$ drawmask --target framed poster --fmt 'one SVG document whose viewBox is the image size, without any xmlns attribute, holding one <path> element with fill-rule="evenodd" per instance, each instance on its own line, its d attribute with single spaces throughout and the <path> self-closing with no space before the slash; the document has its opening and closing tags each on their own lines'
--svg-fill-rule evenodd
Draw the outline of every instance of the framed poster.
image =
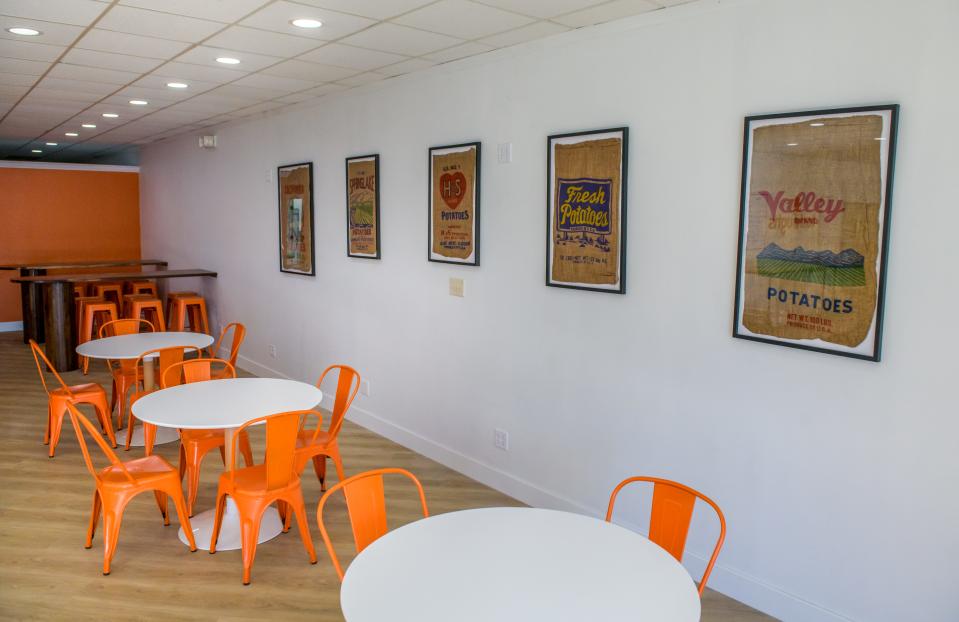
<svg viewBox="0 0 959 622">
<path fill-rule="evenodd" d="M 378 154 L 346 158 L 347 255 L 351 257 L 380 259 L 379 158 Z"/>
<path fill-rule="evenodd" d="M 481 142 L 473 142 L 458 145 L 431 147 L 429 151 L 429 238 L 428 261 L 478 266 L 480 257 L 480 178 Z"/>
<path fill-rule="evenodd" d="M 889 219 L 897 129 L 898 105 L 875 106 L 753 116 L 745 118 L 737 281 L 733 333 L 734 337 L 875 361 L 880 360 Z"/>
<path fill-rule="evenodd" d="M 625 293 L 628 144 L 628 127 L 608 129 L 548 136 L 547 167 L 547 256 L 546 285 L 620 294 Z"/>
<path fill-rule="evenodd" d="M 277 167 L 280 267 L 281 272 L 315 276 L 315 269 L 312 180 L 312 163 L 302 163 Z"/>
</svg>

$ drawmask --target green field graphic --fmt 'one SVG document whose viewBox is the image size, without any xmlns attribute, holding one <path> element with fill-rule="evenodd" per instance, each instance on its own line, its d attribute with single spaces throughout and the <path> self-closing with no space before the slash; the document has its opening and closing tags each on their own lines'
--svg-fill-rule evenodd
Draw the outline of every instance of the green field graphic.
<svg viewBox="0 0 959 622">
<path fill-rule="evenodd" d="M 375 224 L 374 217 L 374 209 L 372 201 L 352 203 L 352 211 L 351 220 L 354 225 L 363 226 Z"/>
<path fill-rule="evenodd" d="M 865 274 L 863 266 L 834 267 L 777 259 L 757 259 L 757 270 L 759 275 L 773 278 L 814 283 L 830 286 L 860 286 L 865 285 Z"/>
</svg>

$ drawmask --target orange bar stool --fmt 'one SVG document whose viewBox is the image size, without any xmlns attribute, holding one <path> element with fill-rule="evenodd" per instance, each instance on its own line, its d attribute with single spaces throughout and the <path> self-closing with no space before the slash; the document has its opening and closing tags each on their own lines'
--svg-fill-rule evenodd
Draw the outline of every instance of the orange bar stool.
<svg viewBox="0 0 959 622">
<path fill-rule="evenodd" d="M 77 335 L 79 335 L 81 324 L 82 326 L 83 311 L 84 311 L 83 307 L 84 303 L 95 302 L 104 302 L 104 300 L 96 296 L 91 296 L 83 295 L 83 296 L 74 296 L 75 310 L 75 330 Z"/>
<path fill-rule="evenodd" d="M 168 330 L 173 330 L 176 320 L 176 300 L 181 297 L 190 297 L 200 295 L 196 292 L 190 291 L 182 291 L 178 292 L 170 292 L 167 294 L 166 313 L 168 321 Z"/>
<path fill-rule="evenodd" d="M 68 405 L 89 404 L 94 407 L 103 431 L 108 437 L 114 448 L 116 443 L 107 403 L 106 393 L 102 386 L 96 383 L 68 386 L 47 358 L 37 343 L 31 339 L 30 345 L 43 386 L 48 395 L 48 415 L 44 443 L 49 445 L 49 457 L 53 459 L 59 439 L 62 426 L 63 416 L 67 413 Z M 52 389 L 48 387 L 43 367 L 53 374 L 56 381 L 60 386 Z"/>
<path fill-rule="evenodd" d="M 90 421 L 71 404 L 67 408 L 80 445 L 86 465 L 96 484 L 92 506 L 92 511 L 84 548 L 92 548 L 92 542 L 101 513 L 103 517 L 104 542 L 103 575 L 109 575 L 111 562 L 117 547 L 123 512 L 129 501 L 142 492 L 153 491 L 165 526 L 170 524 L 167 505 L 168 498 L 172 497 L 180 523 L 188 540 L 191 552 L 196 552 L 196 547 L 177 472 L 166 460 L 156 455 L 150 455 L 123 463 L 97 433 Z M 89 434 L 100 448 L 110 464 L 102 469 L 95 468 L 86 443 L 84 433 Z"/>
<path fill-rule="evenodd" d="M 146 294 L 128 294 L 124 296 L 124 304 L 123 317 L 131 319 L 145 319 L 151 323 L 157 331 L 164 331 L 166 324 L 164 316 L 163 306 L 160 300 L 154 296 Z"/>
<path fill-rule="evenodd" d="M 92 293 L 107 300 L 112 300 L 119 308 L 122 302 L 123 286 L 122 282 L 95 282 L 91 284 Z"/>
<path fill-rule="evenodd" d="M 175 299 L 174 308 L 175 319 L 173 321 L 174 330 L 179 331 L 184 331 L 186 322 L 189 319 L 190 332 L 200 332 L 209 334 L 209 328 L 206 304 L 205 299 L 201 296 L 196 295 L 194 296 L 180 296 Z"/>
<path fill-rule="evenodd" d="M 98 334 L 100 326 L 118 319 L 118 308 L 114 302 L 105 300 L 101 297 L 95 301 L 83 302 L 80 306 L 82 315 L 81 316 L 78 344 L 92 340 Z M 84 375 L 88 373 L 89 360 L 85 357 L 80 357 Z"/>
<path fill-rule="evenodd" d="M 74 283 L 73 288 L 73 294 L 75 298 L 87 296 L 87 283 Z"/>
<path fill-rule="evenodd" d="M 148 294 L 157 297 L 158 295 L 157 285 L 152 281 L 146 280 L 129 280 L 124 282 L 124 293 L 129 294 Z"/>
</svg>

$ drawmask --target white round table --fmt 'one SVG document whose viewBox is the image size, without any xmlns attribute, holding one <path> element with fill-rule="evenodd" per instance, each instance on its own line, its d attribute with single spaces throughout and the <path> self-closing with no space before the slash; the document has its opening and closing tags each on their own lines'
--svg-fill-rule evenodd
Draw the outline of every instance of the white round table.
<svg viewBox="0 0 959 622">
<path fill-rule="evenodd" d="M 267 415 L 290 411 L 311 409 L 320 403 L 323 395 L 320 389 L 310 384 L 292 380 L 265 378 L 237 378 L 190 383 L 172 387 L 149 394 L 138 400 L 133 407 L 134 415 L 142 421 L 164 427 L 192 429 L 224 429 L 226 465 L 232 464 L 234 431 L 247 421 Z M 240 524 L 238 511 L 232 499 L 228 498 L 216 550 L 241 549 Z M 190 521 L 198 549 L 208 550 L 213 529 L 214 509 L 193 515 Z M 269 508 L 264 514 L 260 528 L 258 542 L 262 543 L 275 537 L 282 531 L 282 522 L 275 508 Z M 181 527 L 179 538 L 186 545 L 187 540 Z"/>
<path fill-rule="evenodd" d="M 663 549 L 641 535 L 602 520 L 577 514 L 535 508 L 487 508 L 442 514 L 402 526 L 373 542 L 351 562 L 341 587 L 341 607 L 347 622 L 389 621 L 446 622 L 514 621 L 531 622 L 646 620 L 660 622 L 692 622 L 700 619 L 700 600 L 696 586 L 687 571 Z"/>
<path fill-rule="evenodd" d="M 85 342 L 77 346 L 76 351 L 79 355 L 94 359 L 125 360 L 135 359 L 147 351 L 177 346 L 205 348 L 213 343 L 213 337 L 207 334 L 191 332 L 173 332 L 160 331 L 156 332 L 139 333 L 101 338 Z M 151 391 L 156 386 L 154 356 L 143 360 L 144 388 Z M 178 440 L 178 435 L 175 429 L 158 428 L 153 445 L 169 443 Z M 131 446 L 144 446 L 142 426 L 134 426 Z M 118 400 L 118 408 L 122 404 L 122 400 Z"/>
</svg>

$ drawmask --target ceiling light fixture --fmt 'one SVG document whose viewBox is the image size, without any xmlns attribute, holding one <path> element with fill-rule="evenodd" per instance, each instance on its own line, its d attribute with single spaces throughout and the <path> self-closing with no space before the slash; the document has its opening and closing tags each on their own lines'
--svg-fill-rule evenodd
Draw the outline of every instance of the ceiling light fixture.
<svg viewBox="0 0 959 622">
<path fill-rule="evenodd" d="M 787 143 L 787 146 L 792 147 L 798 146 L 798 143 L 792 142 L 794 143 Z"/>
<path fill-rule="evenodd" d="M 170 88 L 179 89 L 184 89 L 188 87 L 188 84 L 180 82 L 169 82 L 166 86 Z"/>
<path fill-rule="evenodd" d="M 119 116 L 118 114 L 114 113 L 102 113 L 102 116 L 106 118 L 118 118 Z"/>
<path fill-rule="evenodd" d="M 94 124 L 89 124 L 89 123 L 87 124 L 82 124 L 82 127 L 85 128 L 90 128 L 90 129 L 98 127 Z"/>
<path fill-rule="evenodd" d="M 144 100 L 133 99 L 135 100 L 129 100 L 129 104 L 134 105 L 141 106 L 148 105 L 148 101 Z"/>
<path fill-rule="evenodd" d="M 815 123 L 810 123 L 810 126 L 813 127 L 821 127 L 825 125 L 825 123 L 821 122 L 813 122 Z"/>
<path fill-rule="evenodd" d="M 216 62 L 223 64 L 231 65 L 235 65 L 240 63 L 239 59 L 231 57 L 217 57 Z"/>
<path fill-rule="evenodd" d="M 27 36 L 36 36 L 41 34 L 41 31 L 32 28 L 20 27 L 11 27 L 6 30 L 11 33 L 16 35 Z"/>
<path fill-rule="evenodd" d="M 45 144 L 48 146 L 56 146 L 59 144 L 56 142 L 46 142 Z"/>
<path fill-rule="evenodd" d="M 42 153 L 42 150 L 38 149 L 31 149 L 32 153 Z"/>
<path fill-rule="evenodd" d="M 318 28 L 322 26 L 322 22 L 318 20 L 305 18 L 299 18 L 297 19 L 291 20 L 291 24 L 296 27 L 307 29 L 311 29 Z"/>
<path fill-rule="evenodd" d="M 65 136 L 72 137 L 77 137 L 78 135 L 78 133 L 74 132 L 67 132 L 66 131 Z"/>
</svg>

